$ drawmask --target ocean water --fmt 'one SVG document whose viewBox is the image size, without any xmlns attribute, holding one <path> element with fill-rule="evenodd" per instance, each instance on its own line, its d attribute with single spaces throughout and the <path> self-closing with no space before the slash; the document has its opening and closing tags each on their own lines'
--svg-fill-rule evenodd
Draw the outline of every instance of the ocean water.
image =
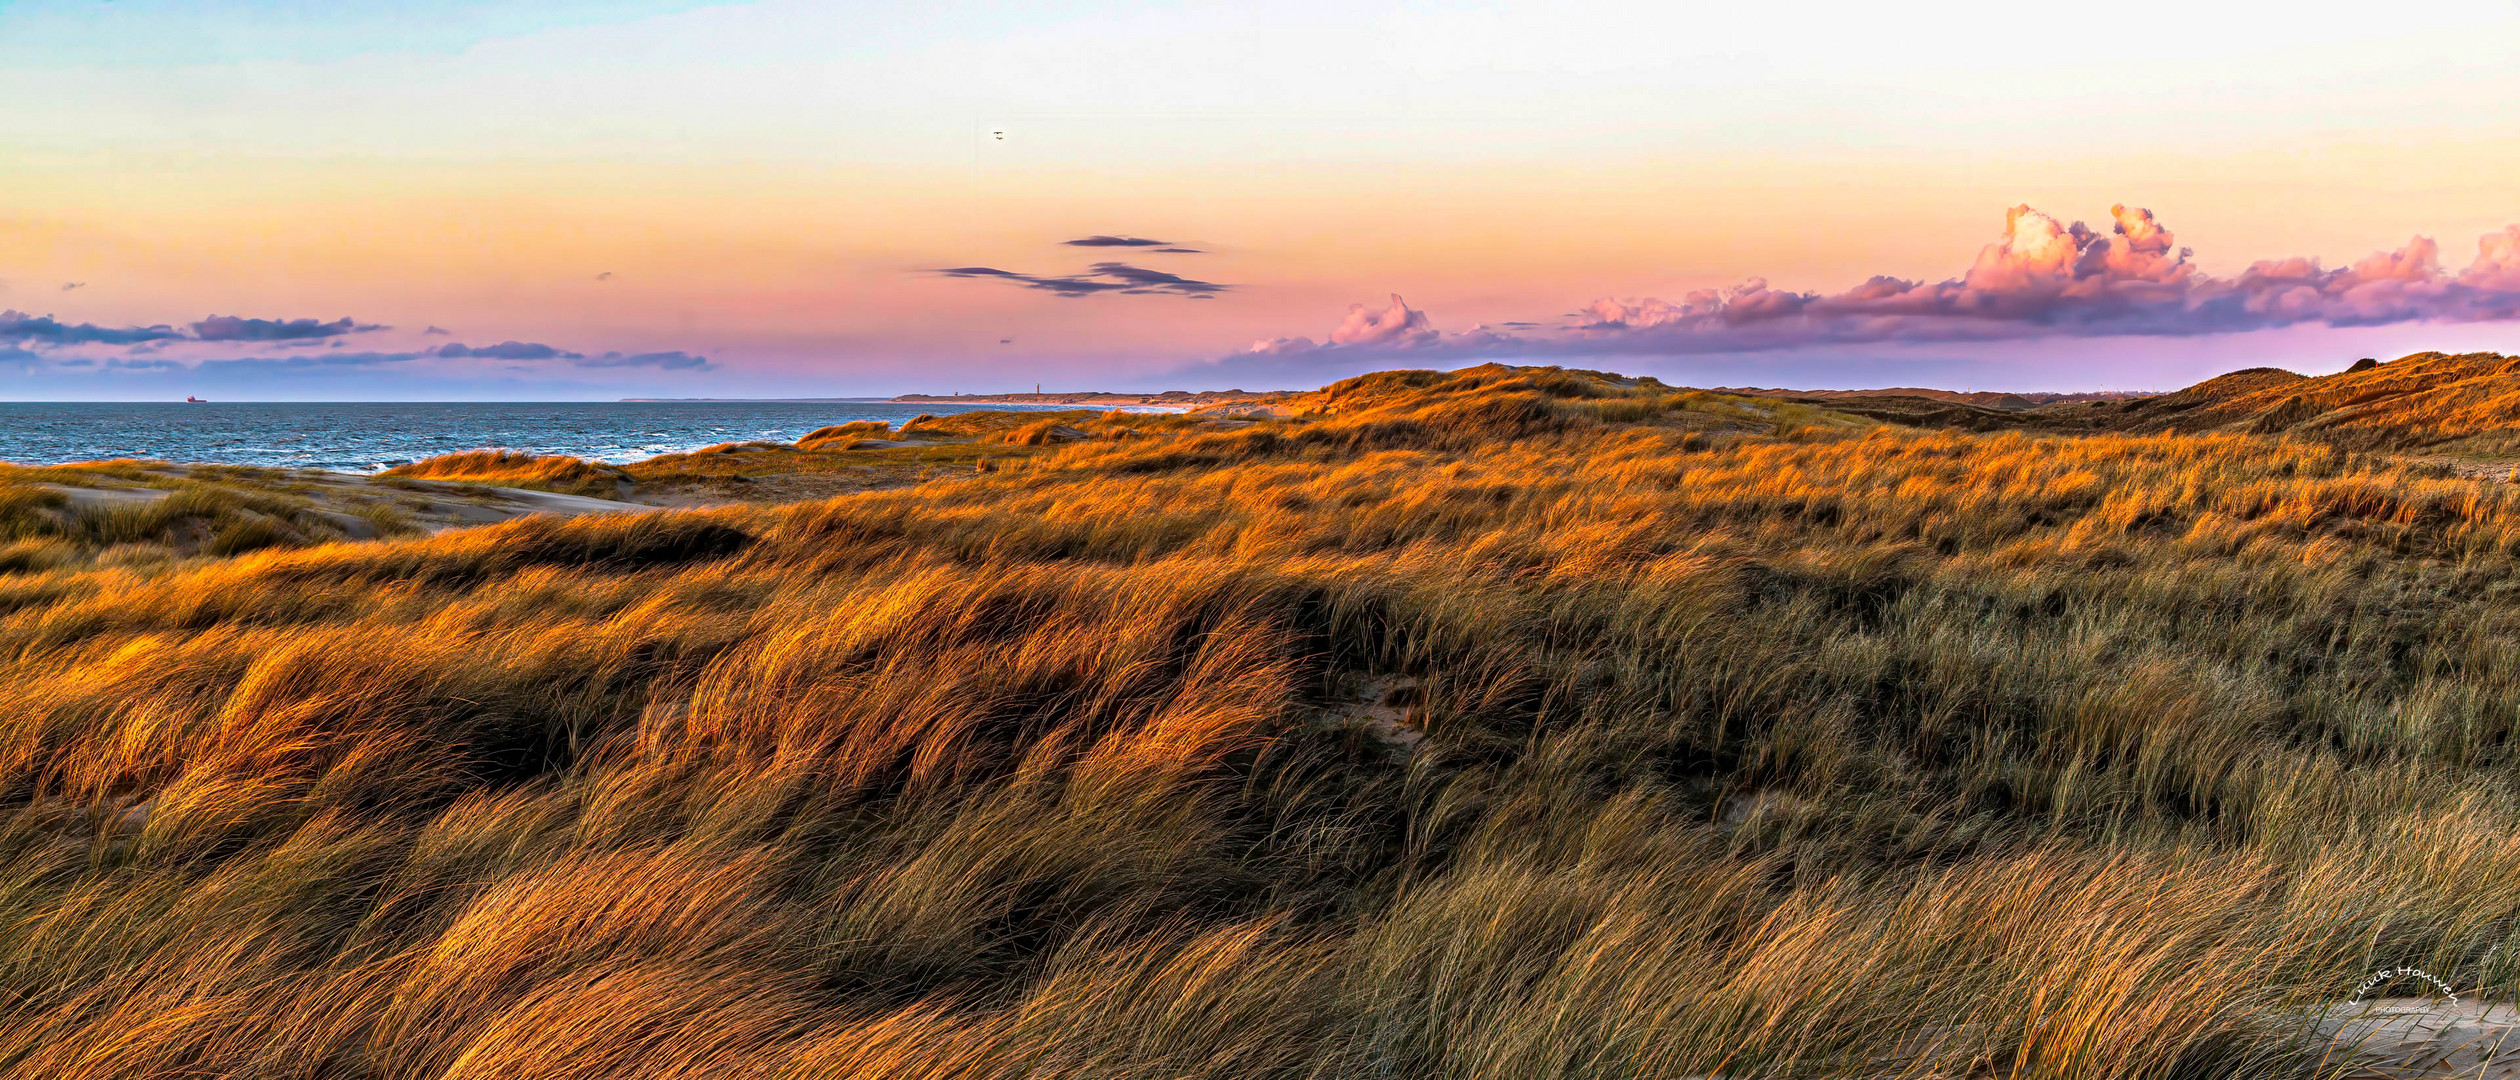
<svg viewBox="0 0 2520 1080">
<path fill-rule="evenodd" d="M 494 447 L 544 454 L 565 454 L 615 464 L 732 441 L 791 441 L 818 427 L 855 420 L 898 422 L 925 412 L 941 415 L 982 409 L 1049 410 L 1060 406 L 907 404 L 870 400 L 826 402 L 304 403 L 80 403 L 0 402 L 0 463 L 41 464 L 123 458 L 319 469 L 364 473 L 443 453 Z"/>
</svg>

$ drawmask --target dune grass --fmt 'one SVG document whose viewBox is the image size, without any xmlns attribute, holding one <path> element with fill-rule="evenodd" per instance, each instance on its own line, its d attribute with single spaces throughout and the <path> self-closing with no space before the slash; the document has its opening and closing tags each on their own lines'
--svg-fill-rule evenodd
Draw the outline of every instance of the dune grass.
<svg viewBox="0 0 2520 1080">
<path fill-rule="evenodd" d="M 629 463 L 621 471 L 647 493 L 697 492 L 712 500 L 769 503 L 795 501 L 797 488 L 826 495 L 838 490 L 904 487 L 945 476 L 997 471 L 1065 443 L 1093 439 L 1168 438 L 1191 432 L 1237 426 L 1173 414 L 1078 410 L 982 410 L 939 417 L 922 413 L 895 428 L 880 421 L 855 421 L 816 429 L 790 445 L 765 442 L 730 443 Z M 801 486 L 774 482 L 810 478 Z"/>
<path fill-rule="evenodd" d="M 862 441 L 887 439 L 891 434 L 890 425 L 882 421 L 863 420 L 818 428 L 799 439 L 795 444 L 799 449 L 812 450 L 831 448 L 847 449 Z"/>
<path fill-rule="evenodd" d="M 2297 1019 L 2384 965 L 2410 964 L 2498 997 L 2514 993 L 2520 932 L 2520 738 L 2520 494 L 2322 445 L 2254 435 L 2081 437 L 1921 432 L 1591 373 L 1496 368 L 1374 376 L 1325 390 L 1307 421 L 1062 443 L 988 476 L 783 508 L 525 520 L 418 540 L 0 577 L 0 1076 L 1079 1077 L 2304 1076 L 2321 1066 Z M 1409 739 L 1367 720 L 1397 709 Z"/>
<path fill-rule="evenodd" d="M 183 469 L 159 463 L 125 460 L 36 467 L 0 463 L 0 574 L 88 566 L 100 560 L 146 564 L 197 555 L 225 556 L 271 547 L 300 547 L 343 539 L 342 521 L 319 511 L 311 501 L 292 492 L 285 475 L 275 470 Z M 369 513 L 379 534 L 406 532 L 381 508 Z M 72 489 L 100 488 L 124 497 L 85 501 L 73 497 Z"/>
<path fill-rule="evenodd" d="M 2288 435 L 2360 450 L 2431 453 L 2511 461 L 2520 451 L 2520 358 L 2487 352 L 2459 354 L 2420 351 L 2385 363 L 2363 362 L 2331 375 L 2308 377 L 2276 368 L 2245 368 L 2176 392 L 2138 399 L 2058 405 L 2000 419 L 2002 423 L 2049 430 L 2098 430 L 2145 434 L 2214 431 Z"/>
<path fill-rule="evenodd" d="M 565 494 L 613 498 L 620 481 L 628 478 L 622 469 L 565 455 L 537 455 L 504 449 L 485 449 L 440 455 L 384 470 L 380 477 L 454 481 L 546 490 Z"/>
</svg>

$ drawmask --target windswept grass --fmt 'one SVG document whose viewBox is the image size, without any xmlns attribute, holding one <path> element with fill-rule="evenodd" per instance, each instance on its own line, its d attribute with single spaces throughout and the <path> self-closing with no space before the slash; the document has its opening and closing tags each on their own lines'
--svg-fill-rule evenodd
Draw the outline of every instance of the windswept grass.
<svg viewBox="0 0 2520 1080">
<path fill-rule="evenodd" d="M 0 464 L 0 574 L 56 569 L 91 564 L 100 558 L 123 563 L 160 562 L 195 554 L 226 556 L 269 547 L 300 547 L 343 538 L 343 517 L 324 512 L 271 476 L 178 470 L 152 462 L 116 461 L 40 467 Z M 404 530 L 382 516 L 375 518 L 374 531 L 389 534 Z"/>
<path fill-rule="evenodd" d="M 620 482 L 628 477 L 620 468 L 585 461 L 568 455 L 536 455 L 503 449 L 485 449 L 440 455 L 385 470 L 381 476 L 466 482 L 535 489 L 593 497 L 613 497 Z"/>
<path fill-rule="evenodd" d="M 811 450 L 834 448 L 846 449 L 863 440 L 887 438 L 891 432 L 889 423 L 867 420 L 819 427 L 798 440 L 795 445 L 800 449 Z"/>
<path fill-rule="evenodd" d="M 2250 435 L 2072 437 L 1903 431 L 1802 407 L 1584 373 L 1496 368 L 1371 376 L 1324 390 L 1305 421 L 1067 441 L 986 476 L 783 508 L 528 520 L 412 541 L 256 553 L 159 572 L 109 566 L 0 580 L 0 1076 L 1544 1077 L 1841 1076 L 2168 1077 L 2310 1075 L 2324 1049 L 2298 1022 L 2381 966 L 2412 965 L 2497 996 L 2514 993 L 2520 939 L 2520 648 L 2520 493 L 2321 444 Z"/>
</svg>

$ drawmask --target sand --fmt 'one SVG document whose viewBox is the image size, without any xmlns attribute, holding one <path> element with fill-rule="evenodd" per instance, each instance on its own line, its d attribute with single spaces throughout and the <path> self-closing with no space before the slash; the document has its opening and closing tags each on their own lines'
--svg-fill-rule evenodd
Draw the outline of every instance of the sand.
<svg viewBox="0 0 2520 1080">
<path fill-rule="evenodd" d="M 2401 1080 L 2420 1077 L 2461 1077 L 2476 1080 L 2520 1080 L 2520 1008 L 2507 1004 L 2408 998 L 2379 1000 L 2339 1006 L 2317 1021 L 2317 1031 L 2338 1050 L 2337 1063 L 2351 1063 L 2342 1076 L 2359 1080 Z"/>
</svg>

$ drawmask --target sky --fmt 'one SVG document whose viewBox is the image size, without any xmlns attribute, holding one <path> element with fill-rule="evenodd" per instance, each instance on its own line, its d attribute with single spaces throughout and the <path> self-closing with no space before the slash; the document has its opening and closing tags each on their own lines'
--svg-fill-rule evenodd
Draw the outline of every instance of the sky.
<svg viewBox="0 0 2520 1080">
<path fill-rule="evenodd" d="M 2520 351 L 2520 1 L 2284 9 L 2196 0 L 2110 4 L 1171 3 L 596 0 L 0 0 L 0 399 L 582 399 L 1309 387 L 1369 369 L 1560 363 L 1707 386 L 2167 389 L 2247 365 L 2320 373 L 2423 349 Z"/>
</svg>

